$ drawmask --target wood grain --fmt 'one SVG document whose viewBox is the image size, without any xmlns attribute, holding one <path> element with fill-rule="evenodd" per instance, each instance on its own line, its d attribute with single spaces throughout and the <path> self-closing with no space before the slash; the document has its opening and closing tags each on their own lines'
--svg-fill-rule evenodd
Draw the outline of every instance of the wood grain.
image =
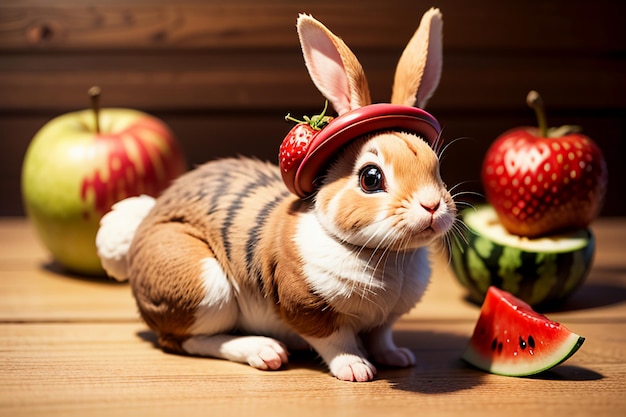
<svg viewBox="0 0 626 417">
<path fill-rule="evenodd" d="M 150 48 L 221 49 L 263 47 L 297 47 L 297 40 L 293 37 L 295 17 L 300 13 L 309 13 L 322 20 L 333 30 L 344 35 L 356 49 L 395 47 L 398 40 L 405 42 L 415 29 L 421 15 L 431 4 L 398 0 L 379 1 L 362 0 L 357 7 L 353 3 L 322 0 L 311 2 L 295 2 L 288 0 L 274 0 L 270 2 L 256 2 L 252 0 L 210 1 L 183 1 L 175 3 L 166 0 L 136 1 L 59 0 L 52 3 L 45 0 L 4 1 L 0 10 L 3 17 L 0 27 L 0 50 L 18 50 L 41 47 L 52 47 L 60 50 L 101 49 L 141 49 Z M 547 1 L 535 0 L 513 3 L 494 0 L 483 0 L 470 5 L 460 0 L 441 0 L 436 4 L 446 15 L 446 48 L 498 49 L 505 50 L 530 48 L 538 51 L 567 50 L 614 52 L 624 49 L 622 19 L 623 5 L 617 1 L 601 0 L 591 3 L 582 0 L 564 1 Z M 606 28 L 596 31 L 590 29 L 596 27 Z M 363 21 L 370 30 L 363 30 Z"/>
<path fill-rule="evenodd" d="M 155 347 L 155 337 L 137 317 L 128 285 L 64 274 L 50 263 L 30 224 L 22 218 L 0 218 L 0 416 L 21 416 L 198 415 L 319 416 L 406 416 L 509 415 L 513 417 L 537 414 L 580 416 L 622 416 L 626 406 L 623 388 L 626 381 L 626 265 L 621 244 L 626 231 L 626 218 L 601 219 L 593 226 L 599 244 L 594 267 L 585 285 L 568 303 L 548 315 L 587 338 L 578 354 L 549 372 L 530 378 L 512 378 L 486 374 L 468 366 L 460 358 L 479 312 L 478 306 L 466 301 L 464 291 L 451 275 L 446 260 L 434 254 L 435 268 L 432 282 L 424 301 L 395 325 L 395 341 L 410 348 L 417 356 L 417 365 L 410 369 L 380 369 L 375 382 L 359 384 L 341 382 L 331 377 L 316 355 L 310 352 L 292 353 L 289 365 L 276 372 L 264 372 L 226 361 L 167 354 Z"/>
<path fill-rule="evenodd" d="M 323 99 L 310 81 L 298 48 L 294 47 L 290 52 L 252 52 L 232 53 L 200 52 L 191 57 L 173 53 L 152 53 L 132 56 L 109 53 L 83 53 L 78 56 L 6 56 L 3 63 L 12 70 L 0 73 L 0 108 L 22 113 L 45 112 L 60 112 L 66 109 L 81 109 L 88 106 L 86 87 L 97 84 L 103 89 L 103 103 L 110 107 L 121 106 L 141 109 L 152 112 L 250 112 L 273 110 L 318 108 Z M 435 113 L 466 110 L 475 113 L 496 108 L 526 114 L 524 100 L 530 85 L 536 87 L 548 101 L 550 108 L 573 112 L 583 106 L 588 111 L 600 111 L 621 106 L 625 102 L 621 93 L 626 92 L 626 63 L 595 58 L 535 56 L 530 63 L 526 55 L 477 56 L 451 53 L 445 57 L 445 68 L 439 88 L 428 107 Z M 389 101 L 395 66 L 399 52 L 368 52 L 360 55 L 372 89 L 373 102 Z M 600 78 L 598 66 L 604 67 Z"/>
<path fill-rule="evenodd" d="M 90 323 L 69 325 L 65 324 L 0 325 L 0 347 L 5 364 L 2 378 L 4 386 L 0 395 L 0 410 L 5 415 L 23 415 L 70 416 L 84 413 L 132 415 L 147 413 L 161 415 L 183 412 L 188 415 L 239 415 L 252 412 L 256 415 L 286 416 L 295 414 L 307 416 L 332 415 L 405 415 L 419 411 L 419 415 L 500 415 L 504 412 L 513 416 L 544 413 L 555 415 L 620 415 L 626 405 L 621 384 L 626 373 L 621 339 L 599 345 L 593 341 L 603 337 L 607 331 L 626 333 L 626 323 L 603 326 L 588 323 L 576 325 L 578 331 L 588 336 L 589 341 L 580 352 L 567 363 L 540 377 L 525 379 L 487 375 L 470 368 L 458 359 L 472 324 L 436 323 L 401 325 L 398 339 L 418 354 L 418 365 L 410 370 L 381 369 L 375 382 L 359 384 L 341 382 L 331 377 L 311 353 L 293 357 L 287 368 L 274 372 L 264 372 L 226 361 L 185 357 L 162 353 L 154 348 L 139 324 Z"/>
<path fill-rule="evenodd" d="M 0 7 L 0 215 L 23 215 L 19 183 L 23 154 L 36 131 L 47 121 L 60 114 L 88 107 L 86 90 L 96 83 L 103 89 L 102 106 L 131 107 L 151 112 L 172 124 L 184 150 L 194 165 L 216 157 L 243 154 L 275 160 L 277 144 L 288 129 L 282 118 L 286 113 L 311 114 L 323 107 L 323 99 L 309 79 L 301 57 L 294 23 L 299 12 L 310 12 L 343 37 L 361 60 L 370 79 L 373 101 L 388 101 L 395 64 L 424 11 L 431 5 L 422 2 L 362 0 L 356 8 L 353 3 L 330 0 L 307 1 L 275 0 L 264 2 L 245 0 L 222 1 L 114 0 L 105 2 L 94 0 L 6 0 Z M 523 102 L 529 89 L 539 89 L 547 103 L 550 125 L 578 124 L 597 142 L 606 155 L 610 173 L 609 188 L 603 216 L 626 216 L 626 206 L 622 205 L 620 184 L 626 183 L 626 73 L 624 24 L 625 1 L 535 0 L 520 2 L 443 0 L 437 3 L 444 15 L 444 67 L 440 87 L 427 108 L 443 123 L 447 139 L 471 138 L 470 144 L 450 148 L 447 182 L 472 184 L 472 191 L 480 191 L 479 170 L 484 151 L 499 134 L 514 126 L 534 124 L 533 116 Z"/>
</svg>

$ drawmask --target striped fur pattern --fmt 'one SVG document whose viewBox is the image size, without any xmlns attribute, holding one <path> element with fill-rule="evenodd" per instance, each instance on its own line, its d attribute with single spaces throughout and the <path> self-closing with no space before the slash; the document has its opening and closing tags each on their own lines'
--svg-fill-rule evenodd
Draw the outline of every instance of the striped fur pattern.
<svg viewBox="0 0 626 417">
<path fill-rule="evenodd" d="M 162 349 L 181 353 L 222 358 L 247 364 L 260 369 L 277 369 L 287 362 L 288 349 L 314 348 L 335 376 L 341 380 L 366 381 L 373 379 L 377 364 L 405 367 L 416 363 L 412 351 L 394 345 L 391 329 L 395 320 L 414 307 L 425 291 L 431 274 L 427 246 L 445 236 L 452 228 L 456 214 L 456 206 L 440 177 L 438 156 L 428 143 L 414 134 L 393 131 L 375 133 L 355 140 L 330 162 L 317 193 L 304 200 L 289 193 L 276 166 L 253 159 L 233 158 L 210 162 L 182 176 L 152 204 L 140 201 L 146 212 L 142 222 L 128 229 L 129 252 L 116 254 L 114 266 L 119 279 L 128 277 L 143 320 L 156 332 Z M 344 43 L 313 18 L 302 15 L 297 23 L 307 67 L 312 79 L 340 114 L 370 103 L 362 68 Z M 399 77 L 418 83 L 438 79 L 437 48 L 424 56 L 431 34 L 428 25 L 441 29 L 440 13 L 433 8 L 422 18 L 422 29 L 411 42 L 406 62 L 417 62 L 424 77 Z M 125 210 L 132 210 L 130 201 L 113 210 L 98 232 L 102 242 L 121 228 Z M 393 87 L 402 104 L 411 100 L 396 91 L 415 93 L 422 87 L 397 85 Z M 429 85 L 426 96 L 430 95 L 435 86 Z M 414 70 L 407 63 L 402 71 Z M 426 65 L 426 59 L 436 60 Z"/>
<path fill-rule="evenodd" d="M 348 148 L 330 170 L 320 191 L 312 200 L 301 200 L 287 192 L 276 166 L 250 159 L 229 159 L 207 163 L 182 177 L 160 197 L 137 231 L 130 253 L 130 280 L 142 317 L 159 335 L 159 343 L 167 350 L 192 354 L 219 357 L 247 363 L 262 369 L 276 369 L 286 362 L 287 346 L 297 348 L 309 345 L 316 349 L 338 377 L 345 379 L 367 380 L 372 378 L 375 369 L 359 346 L 363 341 L 369 354 L 378 363 L 407 367 L 415 362 L 411 352 L 395 347 L 390 336 L 392 322 L 417 304 L 426 287 L 430 274 L 426 245 L 449 231 L 454 220 L 455 206 L 439 177 L 437 156 L 422 139 L 411 135 L 396 132 L 364 139 Z M 373 164 L 381 166 L 387 183 L 387 192 L 366 194 L 359 187 L 360 168 Z M 222 348 L 239 343 L 232 355 Z M 233 336 L 235 332 L 253 336 Z"/>
</svg>

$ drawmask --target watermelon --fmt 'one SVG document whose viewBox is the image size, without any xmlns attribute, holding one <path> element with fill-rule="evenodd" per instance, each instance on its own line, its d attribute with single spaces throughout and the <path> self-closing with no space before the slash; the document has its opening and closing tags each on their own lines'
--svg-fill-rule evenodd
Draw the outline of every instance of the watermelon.
<svg viewBox="0 0 626 417">
<path fill-rule="evenodd" d="M 531 306 L 507 292 L 492 286 L 488 290 L 474 332 L 462 358 L 470 364 L 487 372 L 509 376 L 528 376 L 550 369 L 571 357 L 581 346 L 585 339 L 561 325 L 534 311 Z"/>
<path fill-rule="evenodd" d="M 451 243 L 451 264 L 454 274 L 460 283 L 468 289 L 470 298 L 480 304 L 490 286 L 495 286 L 509 292 L 537 309 L 552 308 L 575 292 L 585 280 L 591 268 L 595 249 L 595 240 L 591 229 L 581 229 L 566 233 L 531 239 L 511 234 L 502 226 L 493 207 L 489 205 L 483 205 L 473 209 L 467 209 L 461 212 L 460 216 L 466 226 L 461 235 Z"/>
</svg>

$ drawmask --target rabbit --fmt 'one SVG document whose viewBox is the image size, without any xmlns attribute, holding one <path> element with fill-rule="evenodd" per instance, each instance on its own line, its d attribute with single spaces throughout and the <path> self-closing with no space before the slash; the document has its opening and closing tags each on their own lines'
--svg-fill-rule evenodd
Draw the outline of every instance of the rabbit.
<svg viewBox="0 0 626 417">
<path fill-rule="evenodd" d="M 411 367 L 417 362 L 411 350 L 395 345 L 392 334 L 392 324 L 419 302 L 430 280 L 429 245 L 443 238 L 451 229 L 456 217 L 456 205 L 440 176 L 438 156 L 431 143 L 413 133 L 391 130 L 365 134 L 345 145 L 330 162 L 314 193 L 302 199 L 288 190 L 276 165 L 248 157 L 227 158 L 208 162 L 182 175 L 156 199 L 144 195 L 123 200 L 104 216 L 96 239 L 102 263 L 109 275 L 121 280 L 129 280 L 141 317 L 158 336 L 158 345 L 167 352 L 226 359 L 264 370 L 276 370 L 288 363 L 288 350 L 314 348 L 335 378 L 348 381 L 369 381 L 375 378 L 376 366 Z M 343 41 L 314 18 L 301 13 L 296 23 L 306 66 L 315 85 L 328 100 L 339 116 L 372 103 L 368 86 L 361 64 Z M 427 11 L 398 62 L 391 103 L 423 108 L 438 84 L 441 70 L 441 12 L 434 8 Z"/>
</svg>

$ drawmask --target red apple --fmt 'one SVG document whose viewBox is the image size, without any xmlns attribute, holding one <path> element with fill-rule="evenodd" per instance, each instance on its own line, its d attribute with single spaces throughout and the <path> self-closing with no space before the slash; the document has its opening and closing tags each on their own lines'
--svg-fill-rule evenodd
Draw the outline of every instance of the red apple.
<svg viewBox="0 0 626 417">
<path fill-rule="evenodd" d="M 65 114 L 51 120 L 39 130 L 29 146 L 24 160 L 22 174 L 22 191 L 26 211 L 41 239 L 57 262 L 70 271 L 87 274 L 104 274 L 96 250 L 95 239 L 100 219 L 114 203 L 126 197 L 143 194 L 155 196 L 186 170 L 186 164 L 176 139 L 168 127 L 159 119 L 139 111 L 120 108 L 104 108 L 100 110 L 98 106 L 99 88 L 90 89 L 93 109 Z"/>
<path fill-rule="evenodd" d="M 482 166 L 482 179 L 487 199 L 494 207 L 502 224 L 510 233 L 531 238 L 568 229 L 585 228 L 598 214 L 602 205 L 607 185 L 607 169 L 605 160 L 598 146 L 588 137 L 580 133 L 577 128 L 568 126 L 548 130 L 542 102 L 538 94 L 531 90 L 527 99 L 529 105 L 534 108 L 537 115 L 539 127 L 521 127 L 510 130 L 498 137 L 488 150 Z"/>
</svg>

